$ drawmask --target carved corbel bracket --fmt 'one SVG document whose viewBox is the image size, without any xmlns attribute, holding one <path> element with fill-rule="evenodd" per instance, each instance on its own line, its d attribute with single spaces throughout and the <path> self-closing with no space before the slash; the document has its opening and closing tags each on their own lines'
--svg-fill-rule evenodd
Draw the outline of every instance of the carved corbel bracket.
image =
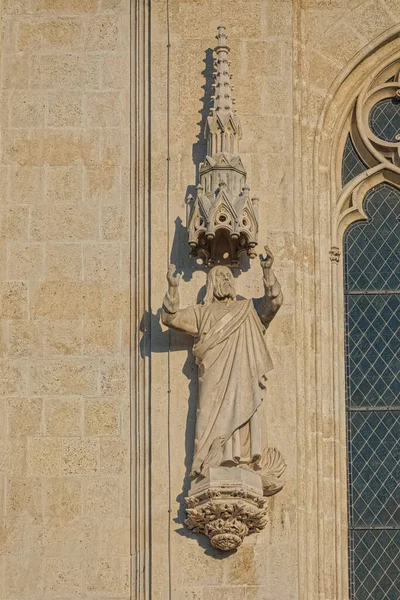
<svg viewBox="0 0 400 600">
<path fill-rule="evenodd" d="M 284 486 L 284 481 L 281 477 L 286 467 L 286 463 L 277 448 L 270 447 L 265 449 L 259 464 L 252 467 L 248 466 L 226 467 L 209 467 L 206 477 L 193 481 L 189 495 L 186 499 L 187 507 L 185 525 L 196 533 L 200 533 L 209 537 L 213 546 L 222 551 L 231 551 L 236 549 L 240 546 L 247 535 L 260 531 L 268 524 L 268 516 L 267 497 L 277 494 Z"/>
</svg>

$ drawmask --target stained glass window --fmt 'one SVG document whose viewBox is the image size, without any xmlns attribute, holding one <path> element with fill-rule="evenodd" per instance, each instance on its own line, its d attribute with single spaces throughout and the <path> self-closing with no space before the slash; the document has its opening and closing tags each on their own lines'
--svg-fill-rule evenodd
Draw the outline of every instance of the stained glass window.
<svg viewBox="0 0 400 600">
<path fill-rule="evenodd" d="M 400 190 L 384 182 L 371 190 L 365 198 L 364 208 L 369 220 L 355 223 L 347 230 L 344 241 L 344 272 L 346 335 L 346 397 L 348 441 L 350 600 L 399 600 L 400 596 Z"/>
</svg>

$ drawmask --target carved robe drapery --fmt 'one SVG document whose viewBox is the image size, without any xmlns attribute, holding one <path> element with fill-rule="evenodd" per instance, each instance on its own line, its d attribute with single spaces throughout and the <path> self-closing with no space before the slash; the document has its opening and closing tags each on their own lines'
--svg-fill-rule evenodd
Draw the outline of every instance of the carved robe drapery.
<svg viewBox="0 0 400 600">
<path fill-rule="evenodd" d="M 261 454 L 261 442 L 257 411 L 263 399 L 267 372 L 273 368 L 271 359 L 266 345 L 265 330 L 261 320 L 265 323 L 269 322 L 276 312 L 276 307 L 270 307 L 270 314 L 267 314 L 264 302 L 262 314 L 258 314 L 253 300 L 230 300 L 226 302 L 219 302 L 215 300 L 207 305 L 198 305 L 178 310 L 167 317 L 169 326 L 189 333 L 195 337 L 194 353 L 199 369 L 199 393 L 197 413 L 195 446 L 192 470 L 192 475 L 204 474 L 203 463 L 214 441 L 222 440 L 220 464 L 249 463 L 258 459 Z"/>
</svg>

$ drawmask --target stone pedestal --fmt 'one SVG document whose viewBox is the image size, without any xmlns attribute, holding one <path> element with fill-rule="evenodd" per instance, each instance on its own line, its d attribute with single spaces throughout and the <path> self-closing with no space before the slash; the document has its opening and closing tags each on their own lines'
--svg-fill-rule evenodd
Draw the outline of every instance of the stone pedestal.
<svg viewBox="0 0 400 600">
<path fill-rule="evenodd" d="M 240 546 L 245 536 L 253 532 L 257 532 L 264 528 L 267 522 L 267 513 L 266 500 L 263 496 L 262 482 L 260 475 L 246 468 L 210 467 L 206 477 L 195 480 L 192 484 L 189 495 L 186 499 L 187 507 L 187 514 L 186 525 L 196 533 L 203 533 L 209 537 L 213 546 L 222 551 L 233 550 Z"/>
</svg>

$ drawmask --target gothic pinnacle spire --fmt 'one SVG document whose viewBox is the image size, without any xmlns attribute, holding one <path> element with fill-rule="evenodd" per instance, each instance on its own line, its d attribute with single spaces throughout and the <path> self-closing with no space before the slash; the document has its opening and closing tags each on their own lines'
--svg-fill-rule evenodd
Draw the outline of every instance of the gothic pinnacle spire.
<svg viewBox="0 0 400 600">
<path fill-rule="evenodd" d="M 251 199 L 246 181 L 246 171 L 239 155 L 239 141 L 241 137 L 240 121 L 236 114 L 232 92 L 229 56 L 230 49 L 228 45 L 225 27 L 220 25 L 216 36 L 217 42 L 215 49 L 213 106 L 207 119 L 205 129 L 205 137 L 207 141 L 207 154 L 203 163 L 200 167 L 197 194 L 188 219 L 189 244 L 192 248 L 191 256 L 201 255 L 209 268 L 215 264 L 228 264 L 232 266 L 239 264 L 239 256 L 245 251 L 252 259 L 255 255 L 254 248 L 257 243 L 258 221 L 256 199 Z"/>
<path fill-rule="evenodd" d="M 223 118 L 230 113 L 235 113 L 233 106 L 234 102 L 232 94 L 231 77 L 229 70 L 230 63 L 228 58 L 230 50 L 230 48 L 227 43 L 227 37 L 224 25 L 218 25 L 218 33 L 216 37 L 218 44 L 215 48 L 216 58 L 214 65 L 216 70 L 214 73 L 215 83 L 214 110 L 217 111 L 219 116 Z"/>
<path fill-rule="evenodd" d="M 214 50 L 216 55 L 213 74 L 214 78 L 213 89 L 214 87 L 213 104 L 207 122 L 205 133 L 207 141 L 207 153 L 210 157 L 220 153 L 225 153 L 231 155 L 239 155 L 239 140 L 241 136 L 240 122 L 236 114 L 235 103 L 233 96 L 233 87 L 231 83 L 232 76 L 229 70 L 230 63 L 229 58 L 230 48 L 227 43 L 227 39 L 226 30 L 224 25 L 218 25 L 217 44 Z"/>
</svg>

